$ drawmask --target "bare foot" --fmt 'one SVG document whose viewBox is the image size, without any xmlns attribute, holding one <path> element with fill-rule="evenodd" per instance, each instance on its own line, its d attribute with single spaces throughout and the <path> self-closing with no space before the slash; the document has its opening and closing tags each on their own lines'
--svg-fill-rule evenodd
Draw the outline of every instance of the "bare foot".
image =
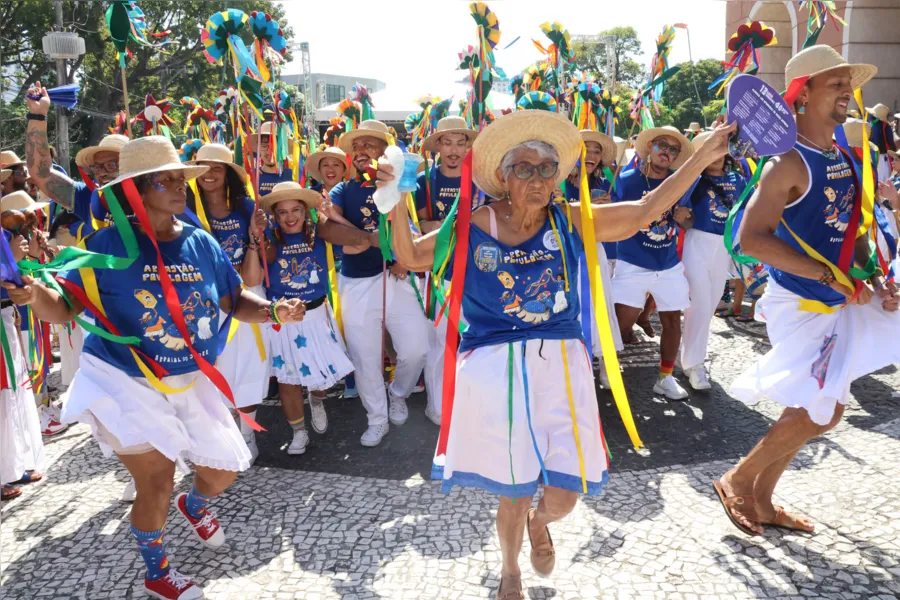
<svg viewBox="0 0 900 600">
<path fill-rule="evenodd" d="M 644 332 L 648 337 L 653 338 L 656 336 L 656 332 L 653 326 L 649 320 L 645 321 L 638 321 L 637 324 Z"/>
<path fill-rule="evenodd" d="M 736 523 L 758 535 L 763 534 L 764 528 L 749 517 L 754 516 L 755 501 L 753 499 L 753 483 L 746 484 L 739 482 L 734 476 L 733 469 L 721 477 L 719 481 L 725 496 L 728 500 L 735 499 L 734 506 L 727 506 L 726 509 Z"/>
</svg>

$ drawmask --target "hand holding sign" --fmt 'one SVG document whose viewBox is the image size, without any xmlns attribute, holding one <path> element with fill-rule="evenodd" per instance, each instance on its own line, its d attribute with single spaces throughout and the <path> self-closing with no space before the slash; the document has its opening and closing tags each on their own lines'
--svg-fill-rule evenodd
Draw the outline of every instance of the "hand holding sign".
<svg viewBox="0 0 900 600">
<path fill-rule="evenodd" d="M 793 148 L 797 138 L 796 124 L 790 109 L 776 90 L 759 78 L 749 75 L 739 75 L 730 83 L 727 94 L 727 114 L 728 122 L 736 122 L 738 126 L 737 134 L 732 138 L 731 155 L 735 157 L 746 157 L 757 160 L 761 157 L 784 154 Z"/>
</svg>

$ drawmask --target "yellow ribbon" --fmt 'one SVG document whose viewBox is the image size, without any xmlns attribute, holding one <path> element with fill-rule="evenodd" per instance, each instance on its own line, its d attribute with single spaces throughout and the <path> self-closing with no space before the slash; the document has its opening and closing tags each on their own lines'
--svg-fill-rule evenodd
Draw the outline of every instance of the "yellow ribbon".
<svg viewBox="0 0 900 600">
<path fill-rule="evenodd" d="M 138 367 L 152 387 L 164 394 L 175 394 L 183 392 L 191 388 L 195 384 L 193 379 L 187 386 L 180 388 L 174 388 L 164 384 L 146 364 L 130 345 L 128 347 Z M 93 268 L 83 268 L 79 270 L 86 295 L 97 310 L 105 317 L 107 316 L 102 304 Z"/>
<path fill-rule="evenodd" d="M 83 229 L 85 224 L 83 222 L 81 223 L 80 223 L 77 229 L 76 236 L 76 244 L 80 244 L 83 239 Z"/>
<path fill-rule="evenodd" d="M 549 219 L 553 233 L 554 233 L 558 248 L 559 248 L 562 260 L 563 272 L 565 284 L 565 291 L 569 292 L 569 284 L 568 271 L 566 261 L 566 253 L 554 219 L 553 218 L 552 214 L 549 214 Z"/>
<path fill-rule="evenodd" d="M 196 179 L 189 181 L 189 185 L 194 195 L 195 201 L 196 213 L 199 221 L 206 232 L 210 233 L 211 230 L 201 196 L 200 195 Z"/>
<path fill-rule="evenodd" d="M 585 169 L 586 154 L 585 147 L 581 147 L 580 206 L 583 237 L 591 292 L 602 351 L 613 395 L 616 405 L 632 443 L 636 449 L 644 446 L 639 437 L 624 387 L 615 348 L 603 289 L 603 285 L 597 250 L 587 173 Z"/>
<path fill-rule="evenodd" d="M 333 310 L 336 323 L 341 334 L 343 335 L 343 330 L 341 309 L 341 305 L 338 286 L 335 260 L 333 248 L 331 244 L 326 241 L 326 254 L 328 273 L 329 285 L 333 302 Z"/>
<path fill-rule="evenodd" d="M 571 385 L 571 380 L 568 365 L 566 346 L 566 341 L 561 339 L 561 352 L 564 369 L 566 388 L 572 422 L 573 431 L 579 464 L 579 468 L 584 494 L 588 492 L 584 461 L 574 402 Z"/>
<path fill-rule="evenodd" d="M 869 134 L 868 127 L 862 127 L 862 137 L 863 171 L 861 175 L 862 181 L 862 213 L 857 238 L 864 236 L 872 225 L 874 217 L 874 179 L 872 167 L 871 150 L 869 143 Z M 854 90 L 855 99 L 859 107 L 864 107 L 861 89 Z"/>
</svg>

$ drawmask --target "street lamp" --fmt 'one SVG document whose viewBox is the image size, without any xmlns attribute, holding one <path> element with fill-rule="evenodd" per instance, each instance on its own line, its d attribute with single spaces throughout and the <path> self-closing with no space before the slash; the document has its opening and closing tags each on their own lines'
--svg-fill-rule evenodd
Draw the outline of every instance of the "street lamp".
<svg viewBox="0 0 900 600">
<path fill-rule="evenodd" d="M 75 33 L 60 31 L 50 31 L 42 39 L 42 48 L 45 54 L 56 61 L 57 81 L 58 86 L 68 84 L 66 59 L 75 59 L 85 53 L 85 41 Z M 56 116 L 57 148 L 59 161 L 68 171 L 70 167 L 69 158 L 68 121 L 66 111 L 58 105 L 55 108 Z M 62 10 L 62 3 L 58 1 L 55 4 L 57 26 L 62 27 L 63 23 Z"/>
<path fill-rule="evenodd" d="M 704 123 L 704 127 L 707 127 L 708 125 L 705 115 L 703 113 L 703 105 L 696 79 L 692 55 L 689 29 L 687 24 L 683 23 L 675 23 L 673 27 L 685 30 L 687 37 L 688 43 L 689 57 L 692 81 L 697 98 L 702 118 Z"/>
</svg>

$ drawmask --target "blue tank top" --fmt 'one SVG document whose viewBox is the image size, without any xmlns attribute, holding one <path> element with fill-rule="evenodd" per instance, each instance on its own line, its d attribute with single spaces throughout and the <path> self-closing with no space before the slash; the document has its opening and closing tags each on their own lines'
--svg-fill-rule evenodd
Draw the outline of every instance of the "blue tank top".
<svg viewBox="0 0 900 600">
<path fill-rule="evenodd" d="M 838 264 L 842 244 L 855 206 L 857 190 L 855 177 L 851 166 L 842 153 L 832 158 L 798 143 L 795 148 L 806 164 L 809 174 L 809 187 L 802 197 L 784 209 L 783 220 L 795 234 L 833 264 Z M 803 298 L 820 301 L 829 306 L 842 305 L 845 301 L 844 296 L 817 281 L 801 277 L 770 267 L 770 274 L 778 284 Z M 774 234 L 787 243 L 798 252 L 805 255 L 799 244 L 780 222 Z"/>
<path fill-rule="evenodd" d="M 709 179 L 725 193 L 720 195 L 715 188 L 709 183 L 705 177 L 701 178 L 690 197 L 690 201 L 694 216 L 693 229 L 717 235 L 724 235 L 724 227 L 731 208 L 738 200 L 746 187 L 746 181 L 742 175 L 734 172 L 730 172 L 720 176 L 709 176 Z"/>
<path fill-rule="evenodd" d="M 578 317 L 580 313 L 578 290 L 578 258 L 583 248 L 577 232 L 569 233 L 565 216 L 558 206 L 551 204 L 549 216 L 554 220 L 559 237 L 554 233 L 549 219 L 532 238 L 515 247 L 507 246 L 473 224 L 470 231 L 469 247 L 470 259 L 466 271 L 462 309 L 469 327 L 462 335 L 460 351 L 465 352 L 479 347 L 531 339 L 582 339 L 582 329 Z M 566 293 L 563 265 L 563 252 L 569 281 L 569 289 Z"/>
<path fill-rule="evenodd" d="M 299 298 L 305 302 L 316 300 L 326 294 L 327 269 L 326 242 L 317 238 L 312 246 L 308 242 L 306 235 L 302 233 L 286 234 L 281 231 L 280 235 L 284 243 L 277 246 L 277 257 L 268 267 L 270 285 L 267 291 L 268 300 L 275 300 L 281 298 Z"/>
</svg>

